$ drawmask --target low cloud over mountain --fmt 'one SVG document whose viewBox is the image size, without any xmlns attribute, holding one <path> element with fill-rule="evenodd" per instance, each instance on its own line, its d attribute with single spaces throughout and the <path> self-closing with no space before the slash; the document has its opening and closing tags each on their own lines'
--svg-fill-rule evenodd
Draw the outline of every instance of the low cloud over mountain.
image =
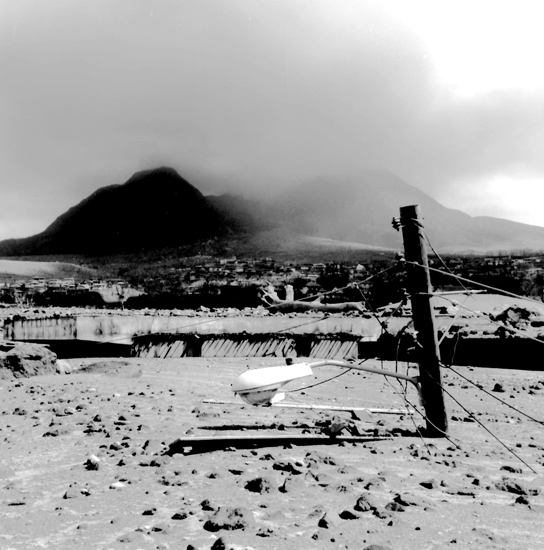
<svg viewBox="0 0 544 550">
<path fill-rule="evenodd" d="M 459 211 L 446 208 L 418 189 L 386 171 L 364 171 L 356 178 L 329 177 L 307 182 L 274 201 L 262 202 L 232 195 L 205 196 L 170 167 L 135 173 L 126 183 L 101 188 L 58 218 L 42 233 L 23 239 L 12 239 L 0 242 L 0 255 L 71 254 L 97 254 L 156 249 L 200 242 L 212 238 L 225 239 L 242 237 L 249 240 L 270 229 L 281 229 L 282 239 L 286 236 L 298 237 L 302 235 L 388 248 L 402 248 L 402 238 L 391 226 L 391 218 L 398 216 L 401 205 L 420 204 L 423 213 L 425 230 L 434 247 L 443 252 L 481 252 L 544 248 L 544 228 L 489 217 L 471 217 Z M 283 240 L 277 240 L 277 248 L 281 249 Z"/>
</svg>

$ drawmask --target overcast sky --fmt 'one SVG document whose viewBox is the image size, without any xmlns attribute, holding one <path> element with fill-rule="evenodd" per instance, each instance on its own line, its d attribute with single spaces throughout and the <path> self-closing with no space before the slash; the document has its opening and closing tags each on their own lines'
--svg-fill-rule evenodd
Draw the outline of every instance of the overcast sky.
<svg viewBox="0 0 544 550">
<path fill-rule="evenodd" d="M 135 171 L 169 164 L 205 193 L 237 186 L 259 190 L 279 189 L 318 176 L 357 174 L 368 168 L 385 168 L 449 206 L 474 215 L 492 215 L 544 226 L 544 2 L 534 1 L 469 0 L 0 0 L 0 239 L 27 236 L 44 230 L 56 217 L 100 187 L 126 181 Z"/>
</svg>

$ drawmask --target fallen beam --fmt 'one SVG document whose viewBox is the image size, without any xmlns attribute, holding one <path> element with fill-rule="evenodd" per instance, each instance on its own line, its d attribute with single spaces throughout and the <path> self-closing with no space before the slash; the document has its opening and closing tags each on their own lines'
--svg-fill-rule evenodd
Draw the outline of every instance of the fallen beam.
<svg viewBox="0 0 544 550">
<path fill-rule="evenodd" d="M 180 438 L 171 443 L 168 449 L 164 454 L 170 456 L 177 454 L 191 454 L 207 452 L 229 448 L 243 449 L 292 445 L 330 445 L 344 442 L 351 443 L 365 443 L 392 439 L 392 437 L 356 436 L 340 436 L 334 437 L 310 435 L 275 435 L 255 436 L 251 435 L 245 436 L 231 435 L 233 436 L 203 436 Z"/>
</svg>

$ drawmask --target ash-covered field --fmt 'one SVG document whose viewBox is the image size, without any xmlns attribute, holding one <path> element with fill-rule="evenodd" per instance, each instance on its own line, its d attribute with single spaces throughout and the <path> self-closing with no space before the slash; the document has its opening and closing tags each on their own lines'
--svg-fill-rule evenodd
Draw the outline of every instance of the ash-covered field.
<svg viewBox="0 0 544 550">
<path fill-rule="evenodd" d="M 459 373 L 490 392 L 491 396 L 451 371 L 444 372 L 444 387 L 466 410 L 446 395 L 451 439 L 421 439 L 416 432 L 425 425 L 420 416 L 339 412 L 245 405 L 231 394 L 230 384 L 245 369 L 278 364 L 278 359 L 237 358 L 131 359 L 70 359 L 74 373 L 0 381 L 0 488 L 0 547 L 4 549 L 106 549 L 253 548 L 257 549 L 364 548 L 402 550 L 458 548 L 536 550 L 543 548 L 544 427 L 494 399 L 492 395 L 542 421 L 544 377 L 540 372 L 455 368 Z M 405 408 L 401 386 L 380 376 L 352 371 L 332 381 L 287 395 L 286 401 L 305 404 L 382 408 Z M 194 436 L 323 434 L 335 421 L 347 425 L 343 433 L 384 437 L 370 442 L 304 446 L 289 445 L 243 449 L 231 446 L 208 452 L 166 455 L 165 451 L 177 438 Z M 314 378 L 292 383 L 289 387 L 297 390 L 338 374 L 334 368 L 325 368 Z M 407 398 L 417 405 L 416 393 L 409 388 Z M 210 404 L 206 400 L 232 401 L 236 404 Z M 480 420 L 492 433 L 487 432 L 474 420 Z M 394 370 L 394 362 L 382 366 Z"/>
</svg>

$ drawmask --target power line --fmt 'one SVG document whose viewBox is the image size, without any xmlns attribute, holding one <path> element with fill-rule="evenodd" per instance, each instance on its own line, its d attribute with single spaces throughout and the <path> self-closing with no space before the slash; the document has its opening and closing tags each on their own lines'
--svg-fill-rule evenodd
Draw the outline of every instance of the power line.
<svg viewBox="0 0 544 550">
<path fill-rule="evenodd" d="M 438 427 L 428 420 L 427 416 L 419 410 L 417 406 L 416 406 L 407 399 L 406 395 L 403 396 L 401 395 L 405 402 L 413 408 L 425 421 L 430 423 L 434 428 L 441 432 L 442 432 Z M 444 431 L 443 433 L 444 437 L 459 449 L 462 450 L 460 446 L 447 434 Z M 398 394 L 392 382 L 387 379 L 385 380 L 392 386 L 394 391 Z M 416 430 L 419 432 L 416 426 Z M 422 435 L 419 437 L 423 437 Z"/>
<path fill-rule="evenodd" d="M 295 392 L 304 391 L 311 388 L 321 385 L 336 379 L 350 372 L 351 372 L 352 369 L 348 369 L 341 372 L 341 373 L 327 379 L 308 386 L 300 387 L 302 388 L 297 388 L 292 390 L 288 390 L 288 392 Z"/>
<path fill-rule="evenodd" d="M 429 246 L 446 270 L 460 282 L 462 287 L 467 291 L 469 291 L 468 290 L 452 271 L 449 268 L 442 258 L 435 249 L 432 244 L 428 236 L 424 230 L 423 231 L 423 227 L 421 227 L 421 230 Z"/>
<path fill-rule="evenodd" d="M 416 266 L 424 269 L 428 269 L 435 272 L 452 277 L 460 281 L 466 282 L 479 287 L 511 297 L 536 303 L 537 304 L 542 307 L 544 303 L 526 296 L 522 296 L 505 290 L 482 283 L 465 278 L 456 274 L 444 272 L 444 271 L 428 266 L 423 266 L 419 263 L 407 260 L 404 260 L 404 264 L 405 263 Z"/>
<path fill-rule="evenodd" d="M 507 406 L 518 413 L 539 424 L 544 426 L 544 421 L 539 420 L 528 414 L 522 411 L 516 407 L 494 395 L 490 392 L 456 370 L 449 365 L 444 365 L 445 367 L 452 371 L 460 377 L 466 381 L 473 385 L 478 389 L 488 395 L 494 399 Z"/>
<path fill-rule="evenodd" d="M 471 412 L 463 405 L 446 389 L 431 375 L 431 380 L 433 380 L 435 384 L 442 388 L 442 391 L 448 395 L 457 405 L 488 433 L 497 441 L 510 453 L 526 466 L 534 473 L 537 473 L 529 464 L 518 455 L 486 426 Z"/>
<path fill-rule="evenodd" d="M 481 312 L 472 309 L 456 301 L 449 298 L 443 298 L 448 301 L 449 301 L 453 304 L 463 308 L 470 312 L 487 320 L 505 329 L 514 333 L 518 334 L 524 338 L 532 340 L 541 344 L 544 344 L 544 341 L 530 335 L 525 332 L 515 328 L 507 325 L 500 321 L 493 319 L 489 314 L 485 314 Z"/>
</svg>

